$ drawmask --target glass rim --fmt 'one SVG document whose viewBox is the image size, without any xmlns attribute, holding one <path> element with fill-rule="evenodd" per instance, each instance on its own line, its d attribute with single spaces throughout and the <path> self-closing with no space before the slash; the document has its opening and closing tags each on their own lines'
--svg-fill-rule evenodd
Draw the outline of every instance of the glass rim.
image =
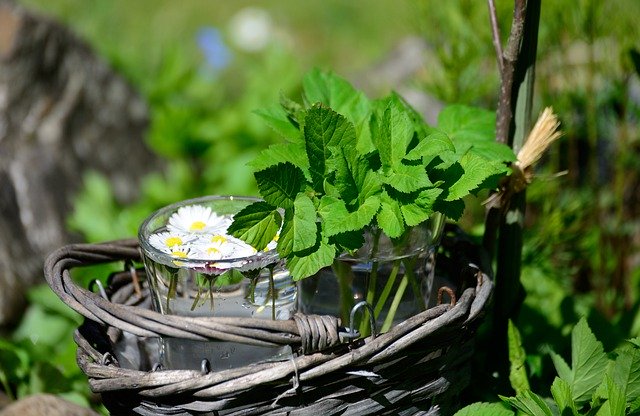
<svg viewBox="0 0 640 416">
<path fill-rule="evenodd" d="M 228 270 L 234 267 L 238 262 L 249 263 L 257 262 L 262 264 L 267 260 L 272 260 L 269 264 L 277 262 L 279 259 L 276 249 L 264 251 L 259 251 L 248 256 L 219 259 L 195 258 L 182 258 L 171 255 L 153 246 L 149 241 L 150 236 L 154 234 L 157 230 L 149 230 L 150 224 L 160 216 L 176 212 L 179 208 L 190 205 L 203 205 L 210 202 L 223 201 L 231 202 L 235 201 L 251 203 L 264 201 L 263 199 L 251 196 L 221 195 L 209 195 L 178 201 L 160 208 L 149 214 L 141 224 L 138 229 L 138 243 L 143 255 L 150 257 L 154 261 L 167 264 L 175 264 L 179 261 L 182 265 L 176 267 L 193 268 L 209 268 L 214 264 L 227 265 Z"/>
</svg>

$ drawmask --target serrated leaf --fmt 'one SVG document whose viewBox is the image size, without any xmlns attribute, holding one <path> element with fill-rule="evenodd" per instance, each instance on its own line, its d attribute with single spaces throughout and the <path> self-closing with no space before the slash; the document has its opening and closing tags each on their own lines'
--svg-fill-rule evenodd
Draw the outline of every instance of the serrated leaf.
<svg viewBox="0 0 640 416">
<path fill-rule="evenodd" d="M 391 238 L 398 238 L 405 232 L 404 218 L 398 202 L 390 197 L 385 191 L 381 195 L 381 206 L 376 218 L 378 224 L 386 235 Z"/>
<path fill-rule="evenodd" d="M 351 251 L 356 250 L 362 247 L 365 243 L 364 234 L 364 230 L 358 230 L 354 231 L 337 234 L 329 238 L 329 243 L 334 244 L 339 251 Z"/>
<path fill-rule="evenodd" d="M 293 231 L 293 252 L 298 253 L 314 246 L 317 241 L 317 227 L 316 222 L 317 216 L 315 207 L 312 200 L 305 193 L 299 193 L 295 200 L 292 223 Z"/>
<path fill-rule="evenodd" d="M 514 416 L 515 414 L 513 411 L 507 408 L 503 404 L 499 403 L 473 403 L 473 404 L 466 406 L 455 413 L 454 416 Z"/>
<path fill-rule="evenodd" d="M 531 390 L 529 384 L 525 366 L 526 354 L 524 350 L 519 331 L 510 319 L 508 322 L 508 343 L 510 367 L 509 379 L 512 387 L 517 395 L 527 390 Z"/>
<path fill-rule="evenodd" d="M 565 381 L 571 385 L 573 382 L 573 374 L 570 367 L 562 357 L 558 354 L 550 350 L 550 355 L 555 368 L 560 378 Z"/>
<path fill-rule="evenodd" d="M 446 217 L 454 221 L 458 221 L 462 216 L 464 212 L 465 206 L 464 200 L 446 201 L 441 199 L 437 199 L 433 206 L 433 210 L 442 213 Z"/>
<path fill-rule="evenodd" d="M 354 124 L 358 126 L 362 125 L 367 118 L 370 112 L 370 104 L 368 99 L 362 92 L 357 90 L 347 81 L 331 72 L 324 72 L 317 69 L 313 69 L 306 74 L 303 80 L 304 97 L 308 105 L 311 105 L 319 102 L 331 108 L 349 119 Z"/>
<path fill-rule="evenodd" d="M 343 147 L 331 147 L 332 157 L 330 161 L 331 169 L 335 171 L 335 187 L 346 204 L 351 205 L 359 201 L 360 197 L 365 199 L 370 195 L 371 190 L 368 184 L 369 179 L 368 175 L 372 174 L 368 160 L 364 157 L 360 155 L 353 149 L 347 149 Z"/>
<path fill-rule="evenodd" d="M 446 201 L 452 201 L 462 198 L 478 188 L 486 179 L 496 175 L 508 172 L 508 167 L 501 162 L 490 161 L 471 153 L 466 153 L 460 160 L 460 164 L 465 172 L 459 180 L 449 187 Z"/>
<path fill-rule="evenodd" d="M 551 387 L 551 393 L 558 407 L 559 412 L 561 415 L 565 414 L 565 409 L 569 409 L 572 415 L 578 416 L 578 412 L 574 401 L 573 401 L 571 389 L 568 383 L 564 380 L 558 377 L 556 377 Z"/>
<path fill-rule="evenodd" d="M 301 142 L 301 137 L 302 135 L 298 127 L 294 125 L 288 117 L 287 113 L 282 107 L 270 107 L 272 108 L 267 108 L 255 110 L 254 113 L 258 116 L 270 127 L 277 133 L 283 137 L 295 142 Z"/>
<path fill-rule="evenodd" d="M 292 277 L 296 281 L 310 276 L 316 273 L 323 268 L 331 265 L 335 256 L 335 247 L 325 242 L 321 242 L 317 250 L 303 257 L 294 256 L 287 259 L 286 264 L 289 271 Z"/>
<path fill-rule="evenodd" d="M 304 117 L 304 110 L 303 106 L 296 102 L 288 98 L 285 94 L 281 92 L 279 102 L 281 107 L 285 112 L 289 120 L 299 129 Z"/>
<path fill-rule="evenodd" d="M 410 160 L 422 160 L 423 164 L 426 165 L 430 163 L 436 156 L 441 156 L 447 153 L 453 156 L 455 153 L 456 149 L 452 141 L 444 132 L 434 131 L 426 137 L 421 140 L 417 145 L 406 154 L 405 159 Z"/>
<path fill-rule="evenodd" d="M 299 192 L 303 190 L 306 184 L 305 178 L 301 169 L 291 163 L 285 162 L 254 173 L 254 175 L 261 195 L 266 202 L 276 207 L 281 207 L 285 209 L 292 207 L 295 199 Z"/>
<path fill-rule="evenodd" d="M 628 349 L 622 348 L 617 350 L 617 356 L 615 360 L 611 362 L 607 370 L 607 376 L 623 389 L 624 396 L 627 397 L 627 401 L 633 401 L 640 396 L 640 350 L 636 349 Z M 605 382 L 601 387 L 608 388 Z"/>
<path fill-rule="evenodd" d="M 345 118 L 331 109 L 317 105 L 307 111 L 305 119 L 304 134 L 306 151 L 309 162 L 309 170 L 315 190 L 321 192 L 324 180 L 333 166 L 330 160 L 332 158 L 331 147 L 355 148 L 355 131 L 352 124 Z"/>
<path fill-rule="evenodd" d="M 234 215 L 234 220 L 228 229 L 228 233 L 233 236 L 241 239 L 249 244 L 258 250 L 263 250 L 273 239 L 280 228 L 282 218 L 277 208 L 263 201 L 259 201 L 249 205 Z"/>
<path fill-rule="evenodd" d="M 400 192 L 409 193 L 415 192 L 426 187 L 433 186 L 423 166 L 421 165 L 405 165 L 400 163 L 392 167 L 392 170 L 388 175 L 383 178 L 384 182 Z"/>
<path fill-rule="evenodd" d="M 226 271 L 222 274 L 216 277 L 214 281 L 214 286 L 220 287 L 224 286 L 233 285 L 239 283 L 243 281 L 245 277 L 237 270 L 232 268 Z"/>
<path fill-rule="evenodd" d="M 626 404 L 627 400 L 625 396 L 625 392 L 622 386 L 615 382 L 609 375 L 605 375 L 605 382 L 607 386 L 608 400 L 606 401 L 601 409 L 603 415 L 618 416 L 625 416 Z M 600 411 L 596 414 L 601 415 Z"/>
<path fill-rule="evenodd" d="M 323 231 L 325 236 L 330 237 L 342 233 L 359 230 L 370 224 L 380 207 L 380 198 L 377 194 L 369 198 L 353 212 L 349 212 L 343 200 L 328 196 L 322 197 L 318 209 L 318 213 L 322 220 Z"/>
<path fill-rule="evenodd" d="M 413 227 L 427 220 L 433 213 L 433 207 L 436 200 L 442 191 L 441 189 L 435 188 L 432 188 L 421 191 L 411 202 L 405 203 L 400 200 L 401 210 L 406 226 Z"/>
<path fill-rule="evenodd" d="M 553 412 L 551 410 L 541 397 L 529 390 L 528 390 L 515 397 L 507 398 L 501 397 L 501 399 L 505 400 L 519 411 L 526 415 L 537 416 L 553 416 Z"/>
<path fill-rule="evenodd" d="M 456 147 L 456 151 L 462 154 L 470 151 L 475 155 L 483 157 L 488 160 L 497 161 L 515 161 L 516 159 L 512 149 L 503 144 L 496 142 L 495 137 L 495 113 L 479 108 L 460 105 L 453 105 L 444 108 L 439 115 L 438 120 L 438 129 L 446 133 L 451 139 Z"/>
<path fill-rule="evenodd" d="M 407 153 L 408 146 L 412 139 L 414 134 L 414 129 L 412 121 L 397 98 L 392 98 L 388 100 L 383 113 L 375 114 L 372 120 L 372 140 L 379 153 L 383 170 L 387 170 L 400 163 Z"/>
<path fill-rule="evenodd" d="M 586 319 L 582 318 L 576 325 L 572 332 L 572 364 L 571 369 L 573 377 L 573 381 L 571 384 L 574 399 L 578 405 L 587 402 L 590 398 L 602 379 L 602 375 L 607 366 L 608 361 L 602 345 L 596 338 L 589 328 Z"/>
<path fill-rule="evenodd" d="M 275 165 L 288 162 L 296 166 L 302 170 L 308 180 L 311 180 L 308 172 L 309 166 L 305 148 L 302 143 L 289 143 L 287 144 L 275 144 L 270 146 L 266 149 L 262 150 L 256 158 L 247 164 L 255 171 L 260 171 Z"/>
</svg>

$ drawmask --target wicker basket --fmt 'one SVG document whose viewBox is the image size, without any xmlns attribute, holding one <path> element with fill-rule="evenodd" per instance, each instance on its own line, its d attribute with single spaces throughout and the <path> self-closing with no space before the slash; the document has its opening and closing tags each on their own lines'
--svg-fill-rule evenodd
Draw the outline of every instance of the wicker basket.
<svg viewBox="0 0 640 416">
<path fill-rule="evenodd" d="M 91 390 L 102 395 L 103 402 L 113 415 L 127 414 L 154 415 L 366 415 L 442 415 L 451 414 L 458 405 L 458 395 L 469 383 L 474 334 L 492 291 L 493 284 L 488 275 L 469 263 L 480 264 L 475 247 L 462 237 L 448 235 L 443 243 L 450 255 L 438 258 L 438 274 L 448 274 L 450 284 L 438 293 L 447 293 L 448 303 L 436 306 L 399 324 L 384 334 L 350 342 L 341 341 L 338 332 L 343 329 L 336 318 L 299 315 L 287 322 L 255 319 L 199 318 L 162 315 L 151 310 L 143 270 L 133 267 L 140 259 L 136 240 L 98 244 L 69 245 L 50 254 L 45 265 L 45 275 L 50 286 L 67 305 L 87 318 L 75 334 L 78 365 L 88 377 Z M 202 371 L 157 369 L 149 355 L 159 336 L 201 340 L 219 339 L 261 345 L 290 345 L 293 353 L 290 358 L 277 362 L 264 362 L 212 373 L 204 362 Z M 71 278 L 70 271 L 73 267 L 125 261 L 125 272 L 111 274 L 105 291 L 100 284 L 98 293 L 78 287 Z M 140 360 L 133 365 L 119 360 L 114 347 L 125 339 L 129 341 L 127 349 L 134 349 Z"/>
</svg>

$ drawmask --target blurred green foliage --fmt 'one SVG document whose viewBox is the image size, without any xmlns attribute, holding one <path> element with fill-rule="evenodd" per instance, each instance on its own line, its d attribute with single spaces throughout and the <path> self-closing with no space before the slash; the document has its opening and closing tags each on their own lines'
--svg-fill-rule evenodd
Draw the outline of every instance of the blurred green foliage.
<svg viewBox="0 0 640 416">
<path fill-rule="evenodd" d="M 328 67 L 348 77 L 374 65 L 398 40 L 411 35 L 426 40 L 425 66 L 413 76 L 411 84 L 442 102 L 478 105 L 495 110 L 499 83 L 486 3 L 478 0 L 364 1 L 315 0 L 302 2 L 266 0 L 258 4 L 271 18 L 270 42 L 260 51 L 243 50 L 234 40 L 233 23 L 239 10 L 256 3 L 244 0 L 231 2 L 148 0 L 129 1 L 121 0 L 24 0 L 25 4 L 60 18 L 90 42 L 93 47 L 138 88 L 149 104 L 151 123 L 146 142 L 166 162 L 163 170 L 144 178 L 139 201 L 126 207 L 116 200 L 106 180 L 95 174 L 87 174 L 85 190 L 79 195 L 68 224 L 91 242 L 135 235 L 138 224 L 154 209 L 180 199 L 207 194 L 256 194 L 253 178 L 245 163 L 278 138 L 251 111 L 274 104 L 280 92 L 297 97 L 303 73 L 313 66 Z M 543 2 L 538 51 L 535 111 L 550 104 L 560 116 L 564 136 L 540 164 L 536 181 L 529 187 L 522 280 L 528 294 L 516 323 L 521 332 L 530 389 L 548 398 L 555 373 L 549 350 L 568 358 L 571 348 L 569 332 L 583 316 L 607 352 L 613 350 L 626 339 L 640 336 L 640 63 L 640 1 L 559 0 Z M 19 327 L 8 338 L 0 340 L 0 384 L 15 397 L 38 391 L 71 392 L 77 400 L 87 402 L 88 388 L 74 362 L 71 334 L 79 320 L 42 287 L 31 292 L 31 306 Z M 215 27 L 230 57 L 225 66 L 211 67 L 196 40 L 201 27 Z M 469 209 L 461 224 L 476 235 L 482 234 L 483 208 Z M 497 2 L 502 42 L 508 37 L 513 2 Z M 496 391 L 489 387 L 474 392 L 470 399 L 497 400 Z M 56 328 L 55 335 L 33 342 L 32 335 L 41 333 L 39 327 Z"/>
</svg>

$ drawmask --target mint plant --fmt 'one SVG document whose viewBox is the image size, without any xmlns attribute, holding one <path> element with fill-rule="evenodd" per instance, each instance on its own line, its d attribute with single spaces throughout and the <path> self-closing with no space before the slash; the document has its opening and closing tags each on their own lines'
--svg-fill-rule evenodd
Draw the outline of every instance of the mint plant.
<svg viewBox="0 0 640 416">
<path fill-rule="evenodd" d="M 399 241 L 413 227 L 425 222 L 436 212 L 454 220 L 459 219 L 464 209 L 464 198 L 481 190 L 496 187 L 498 179 L 509 172 L 507 163 L 516 159 L 511 149 L 494 141 L 495 116 L 491 112 L 458 105 L 445 108 L 440 115 L 437 128 L 427 125 L 419 114 L 394 92 L 379 100 L 371 100 L 343 79 L 331 73 L 313 70 L 304 77 L 302 103 L 282 97 L 279 107 L 260 110 L 256 113 L 285 139 L 284 143 L 273 145 L 266 149 L 252 162 L 259 191 L 264 201 L 254 203 L 236 214 L 228 232 L 261 250 L 279 234 L 277 250 L 295 280 L 303 279 L 332 264 L 335 256 L 343 252 L 352 252 L 362 246 L 365 229 L 377 228 L 394 241 Z"/>
<path fill-rule="evenodd" d="M 530 390 L 525 369 L 525 352 L 522 347 L 517 329 L 511 324 L 509 330 L 509 345 L 512 368 L 510 378 L 513 387 L 516 393 L 514 397 L 501 397 L 503 403 L 475 403 L 457 411 L 456 416 L 471 415 L 514 415 L 516 410 L 517 414 L 550 416 L 559 415 L 594 415 L 611 416 L 640 415 L 640 339 L 636 338 L 627 341 L 609 354 L 605 352 L 602 344 L 595 336 L 588 325 L 586 319 L 582 318 L 572 330 L 571 339 L 572 354 L 570 366 L 560 355 L 552 352 L 551 356 L 558 375 L 550 387 L 551 398 L 546 399 Z"/>
</svg>

